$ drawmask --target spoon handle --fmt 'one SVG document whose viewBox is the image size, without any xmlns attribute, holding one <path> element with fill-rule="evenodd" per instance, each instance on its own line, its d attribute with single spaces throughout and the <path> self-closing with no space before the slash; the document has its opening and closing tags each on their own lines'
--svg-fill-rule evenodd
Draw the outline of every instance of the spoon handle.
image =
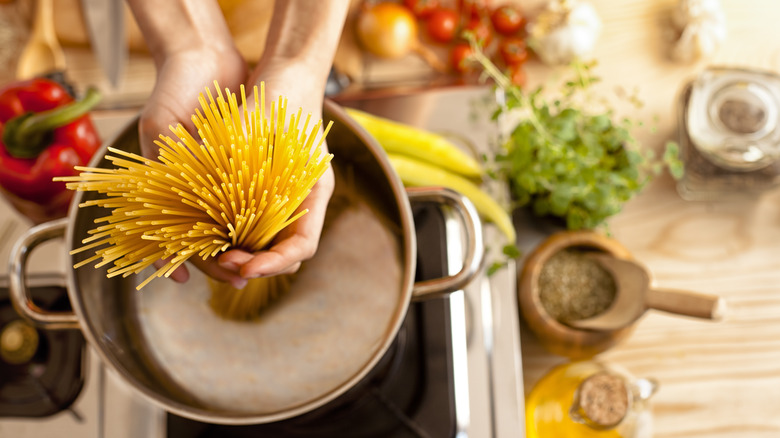
<svg viewBox="0 0 780 438">
<path fill-rule="evenodd" d="M 726 304 L 724 299 L 718 296 L 693 292 L 685 290 L 664 288 L 655 288 L 648 291 L 646 298 L 646 306 L 650 308 L 676 314 L 712 320 L 717 321 L 722 319 L 726 311 Z"/>
</svg>

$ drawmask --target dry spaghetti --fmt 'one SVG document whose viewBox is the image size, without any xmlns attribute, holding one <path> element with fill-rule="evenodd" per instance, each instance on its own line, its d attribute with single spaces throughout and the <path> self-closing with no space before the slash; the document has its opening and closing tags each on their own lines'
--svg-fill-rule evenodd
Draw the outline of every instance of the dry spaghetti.
<svg viewBox="0 0 780 438">
<path fill-rule="evenodd" d="M 72 190 L 99 192 L 106 196 L 80 203 L 79 207 L 97 206 L 112 210 L 109 215 L 95 220 L 96 226 L 71 254 L 95 249 L 94 255 L 76 264 L 74 269 L 95 262 L 97 267 L 113 264 L 108 270 L 108 277 L 136 275 L 158 260 L 167 260 L 166 264 L 138 285 L 139 290 L 155 278 L 169 275 L 192 256 L 199 256 L 205 260 L 231 248 L 240 248 L 251 252 L 263 249 L 281 230 L 301 217 L 308 210 L 296 211 L 328 167 L 333 155 L 322 153 L 322 144 L 331 124 L 315 144 L 322 122 L 318 121 L 308 130 L 312 116 L 303 117 L 301 109 L 287 117 L 287 102 L 282 96 L 271 106 L 270 115 L 266 118 L 264 85 L 254 88 L 254 107 L 251 111 L 242 85 L 240 109 L 236 95 L 225 89 L 226 99 L 215 82 L 217 93 L 216 100 L 208 89 L 199 98 L 201 107 L 192 118 L 201 141 L 197 141 L 181 124 L 170 128 L 177 139 L 160 134 L 158 161 L 110 147 L 106 157 L 116 168 L 77 167 L 80 176 L 59 178 Z"/>
</svg>

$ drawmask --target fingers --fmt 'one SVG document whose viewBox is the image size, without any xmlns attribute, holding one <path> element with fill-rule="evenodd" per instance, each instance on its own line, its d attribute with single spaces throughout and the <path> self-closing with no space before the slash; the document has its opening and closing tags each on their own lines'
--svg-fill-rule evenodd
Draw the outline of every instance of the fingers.
<svg viewBox="0 0 780 438">
<path fill-rule="evenodd" d="M 181 283 L 186 282 L 189 278 L 189 271 L 185 265 L 181 265 L 170 274 L 169 278 L 176 282 Z M 154 262 L 153 264 L 158 270 L 167 264 L 170 259 L 169 257 L 168 259 L 160 260 Z"/>
<path fill-rule="evenodd" d="M 204 260 L 198 257 L 194 257 L 189 260 L 190 262 L 207 275 L 217 280 L 229 283 L 237 289 L 241 289 L 247 285 L 247 279 L 241 277 L 238 270 L 227 269 L 219 264 L 215 259 Z"/>
<path fill-rule="evenodd" d="M 299 209 L 309 209 L 308 213 L 280 232 L 273 246 L 266 250 L 254 253 L 236 249 L 225 252 L 215 259 L 204 260 L 194 257 L 189 261 L 206 274 L 218 280 L 229 282 L 236 288 L 244 288 L 248 279 L 294 273 L 299 269 L 303 261 L 310 259 L 317 251 L 328 203 L 333 191 L 334 179 L 333 172 L 329 169 L 314 187 Z M 172 278 L 177 281 L 186 281 L 188 274 L 183 265 L 173 273 Z M 179 273 L 180 269 L 185 269 L 183 273 Z"/>
<path fill-rule="evenodd" d="M 235 268 L 242 278 L 247 279 L 294 273 L 299 269 L 302 261 L 311 257 L 316 249 L 316 241 L 312 250 L 310 242 L 304 241 L 301 236 L 293 235 L 275 245 L 267 251 L 263 251 L 252 254 L 239 250 L 228 251 L 219 257 L 219 265 L 224 269 L 230 269 Z"/>
<path fill-rule="evenodd" d="M 193 257 L 189 261 L 203 272 L 211 277 L 220 281 L 231 283 L 232 286 L 240 290 L 247 285 L 247 280 L 240 276 L 238 266 L 233 269 L 227 269 L 221 266 L 214 260 L 207 260 L 205 261 L 198 257 Z M 169 278 L 178 283 L 184 283 L 188 281 L 190 276 L 189 271 L 183 263 L 170 274 Z M 153 265 L 158 269 L 162 268 L 170 259 L 154 261 Z"/>
<path fill-rule="evenodd" d="M 225 269 L 237 269 L 242 278 L 253 278 L 292 273 L 296 272 L 300 267 L 302 262 L 313 257 L 317 250 L 328 204 L 334 188 L 334 175 L 330 168 L 315 185 L 307 198 L 301 205 L 299 209 L 308 209 L 308 213 L 280 232 L 271 248 L 253 254 L 242 250 L 231 250 L 221 255 L 218 259 L 219 265 Z"/>
<path fill-rule="evenodd" d="M 266 251 L 259 252 L 250 260 L 241 267 L 240 272 L 243 278 L 252 278 L 293 273 L 299 269 L 302 261 L 311 258 L 316 250 L 316 242 L 305 241 L 301 236 L 295 235 L 282 241 Z"/>
</svg>

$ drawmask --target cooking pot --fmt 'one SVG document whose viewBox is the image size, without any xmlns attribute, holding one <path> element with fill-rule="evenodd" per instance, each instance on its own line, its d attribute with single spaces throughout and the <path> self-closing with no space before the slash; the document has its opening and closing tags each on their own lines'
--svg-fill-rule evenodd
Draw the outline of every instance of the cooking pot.
<svg viewBox="0 0 780 438">
<path fill-rule="evenodd" d="M 10 291 L 16 311 L 43 329 L 80 329 L 105 363 L 144 396 L 167 411 L 198 421 L 222 424 L 257 424 L 277 421 L 309 412 L 331 401 L 361 381 L 380 360 L 397 335 L 411 301 L 439 297 L 464 287 L 480 269 L 483 253 L 481 226 L 475 208 L 466 198 L 450 190 L 438 188 L 405 189 L 378 144 L 337 105 L 327 100 L 323 112 L 326 121 L 334 121 L 328 140 L 336 182 L 317 254 L 301 266 L 290 289 L 255 321 L 243 322 L 222 319 L 209 309 L 207 279 L 194 268 L 189 282 L 181 284 L 158 278 L 138 292 L 135 286 L 151 272 L 131 276 L 107 278 L 106 268 L 85 267 L 66 270 L 66 284 L 73 313 L 52 313 L 38 308 L 29 297 L 25 279 L 28 255 L 40 243 L 64 236 L 66 252 L 81 246 L 96 218 L 108 215 L 108 211 L 97 207 L 78 208 L 79 204 L 102 195 L 91 192 L 76 192 L 68 217 L 33 227 L 16 242 L 10 258 Z M 464 250 L 463 269 L 451 276 L 415 283 L 416 241 L 410 201 L 438 203 L 461 222 Z M 104 156 L 109 146 L 138 154 L 137 118 L 94 156 L 90 167 L 113 166 Z M 88 257 L 89 253 L 66 255 L 70 267 Z"/>
</svg>

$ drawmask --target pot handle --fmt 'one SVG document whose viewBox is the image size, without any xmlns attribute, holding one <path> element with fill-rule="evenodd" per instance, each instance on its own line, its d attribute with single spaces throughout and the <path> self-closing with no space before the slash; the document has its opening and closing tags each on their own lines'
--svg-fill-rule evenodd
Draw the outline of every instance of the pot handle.
<svg viewBox="0 0 780 438">
<path fill-rule="evenodd" d="M 66 329 L 79 329 L 78 317 L 71 311 L 50 312 L 37 306 L 32 300 L 27 287 L 26 276 L 27 260 L 32 250 L 37 246 L 47 241 L 64 236 L 68 221 L 66 217 L 41 224 L 31 228 L 22 236 L 17 241 L 11 251 L 9 263 L 10 276 L 9 281 L 9 292 L 13 306 L 20 315 L 40 328 L 53 330 Z"/>
<path fill-rule="evenodd" d="M 412 300 L 419 300 L 444 296 L 461 289 L 475 276 L 481 267 L 484 251 L 481 222 L 475 207 L 469 199 L 457 192 L 447 188 L 406 188 L 410 201 L 426 201 L 449 205 L 457 214 L 462 223 L 466 241 L 463 266 L 460 271 L 455 274 L 439 278 L 416 282 L 412 289 Z"/>
</svg>

